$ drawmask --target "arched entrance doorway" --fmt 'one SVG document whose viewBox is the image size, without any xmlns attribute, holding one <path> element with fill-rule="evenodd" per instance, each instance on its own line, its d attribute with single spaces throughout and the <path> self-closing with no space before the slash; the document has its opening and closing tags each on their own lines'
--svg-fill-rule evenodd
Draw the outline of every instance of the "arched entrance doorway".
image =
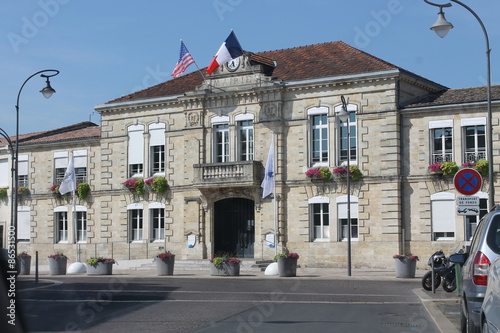
<svg viewBox="0 0 500 333">
<path fill-rule="evenodd" d="M 217 255 L 223 254 L 234 255 L 240 258 L 254 258 L 254 252 L 255 231 L 254 220 L 254 201 L 248 199 L 238 198 L 231 198 L 218 201 L 214 203 L 214 254 Z"/>
</svg>

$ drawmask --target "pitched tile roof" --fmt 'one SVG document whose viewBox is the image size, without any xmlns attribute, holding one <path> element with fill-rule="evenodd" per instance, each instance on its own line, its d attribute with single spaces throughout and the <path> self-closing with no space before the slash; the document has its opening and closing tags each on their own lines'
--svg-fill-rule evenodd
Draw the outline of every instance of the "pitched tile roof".
<svg viewBox="0 0 500 333">
<path fill-rule="evenodd" d="M 254 53 L 250 53 L 252 61 L 256 61 L 268 66 L 275 67 L 272 76 L 283 81 L 301 80 L 332 76 L 338 76 L 378 71 L 398 68 L 398 67 L 355 48 L 341 41 L 337 41 L 278 50 Z M 107 103 L 113 103 L 177 95 L 193 90 L 204 81 L 200 72 L 196 71 L 148 88 L 113 100 Z M 205 73 L 205 69 L 200 70 Z"/>
<path fill-rule="evenodd" d="M 405 108 L 417 107 L 432 106 L 452 104 L 457 104 L 477 102 L 485 102 L 487 99 L 487 90 L 486 86 L 475 87 L 454 89 L 450 89 L 437 93 L 427 95 L 412 104 L 405 106 Z M 495 85 L 491 87 L 491 100 L 500 100 L 500 85 Z"/>
<path fill-rule="evenodd" d="M 56 129 L 32 133 L 19 135 L 19 145 L 25 145 L 43 143 L 50 143 L 75 140 L 79 140 L 93 138 L 101 138 L 101 127 L 91 122 L 82 122 L 76 124 Z M 0 140 L 0 147 L 8 144 L 6 139 L 2 138 Z M 16 138 L 14 136 L 9 138 L 14 143 Z"/>
</svg>

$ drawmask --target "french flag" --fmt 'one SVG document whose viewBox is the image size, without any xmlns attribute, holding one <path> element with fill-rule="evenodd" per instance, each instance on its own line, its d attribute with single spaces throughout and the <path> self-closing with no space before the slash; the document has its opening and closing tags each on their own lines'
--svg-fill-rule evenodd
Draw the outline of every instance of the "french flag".
<svg viewBox="0 0 500 333">
<path fill-rule="evenodd" d="M 232 30 L 230 34 L 227 38 L 222 44 L 217 53 L 206 70 L 209 75 L 213 73 L 217 68 L 233 59 L 237 58 L 243 54 L 243 51 L 240 44 L 233 31 Z"/>
</svg>

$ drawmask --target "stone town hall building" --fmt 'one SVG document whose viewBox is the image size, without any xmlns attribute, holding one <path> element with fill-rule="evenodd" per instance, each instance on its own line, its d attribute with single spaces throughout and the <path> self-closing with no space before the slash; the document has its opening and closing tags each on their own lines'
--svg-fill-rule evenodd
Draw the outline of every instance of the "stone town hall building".
<svg viewBox="0 0 500 333">
<path fill-rule="evenodd" d="M 351 205 L 352 263 L 354 267 L 390 267 L 395 253 L 410 252 L 425 258 L 438 248 L 450 251 L 468 240 L 487 206 L 489 184 L 486 179 L 479 193 L 481 209 L 479 216 L 457 216 L 455 200 L 459 194 L 454 187 L 452 177 L 430 174 L 428 165 L 453 161 L 459 165 L 486 159 L 486 87 L 450 89 L 340 42 L 331 42 L 280 50 L 245 54 L 208 76 L 194 72 L 94 107 L 102 116 L 101 126 L 88 122 L 20 137 L 19 180 L 30 192 L 21 196 L 18 209 L 19 251 L 39 252 L 42 257 L 61 250 L 73 260 L 98 255 L 122 259 L 151 258 L 164 249 L 172 251 L 180 259 L 204 259 L 223 252 L 232 253 L 241 258 L 272 259 L 276 250 L 270 246 L 276 230 L 279 246 L 300 254 L 300 265 L 316 267 L 346 267 L 347 249 L 347 192 L 345 176 L 335 175 L 328 181 L 310 179 L 305 174 L 309 169 L 323 167 L 331 171 L 346 164 L 358 167 L 364 177 L 351 181 Z M 78 183 L 90 184 L 90 194 L 85 198 L 59 197 L 51 192 L 51 187 L 59 183 L 73 154 Z M 0 152 L 0 187 L 8 188 L 8 197 L 0 202 L 0 236 L 5 245 L 10 216 L 10 154 L 3 141 Z M 276 193 L 263 199 L 261 186 L 266 160 L 274 136 Z M 130 179 L 147 180 L 155 177 L 166 178 L 168 185 L 166 192 L 157 194 L 147 184 L 144 193 L 126 188 L 123 183 Z M 493 87 L 493 110 L 494 156 L 498 155 L 498 119 L 500 88 Z M 347 144 L 346 125 L 335 115 L 342 106 L 341 95 L 347 99 L 350 116 L 350 150 Z M 498 156 L 493 170 L 498 173 Z"/>
</svg>

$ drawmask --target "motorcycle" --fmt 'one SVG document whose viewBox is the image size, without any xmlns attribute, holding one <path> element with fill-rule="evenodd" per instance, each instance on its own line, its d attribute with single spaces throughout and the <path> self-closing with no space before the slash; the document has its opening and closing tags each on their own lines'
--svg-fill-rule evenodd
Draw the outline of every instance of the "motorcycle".
<svg viewBox="0 0 500 333">
<path fill-rule="evenodd" d="M 456 275 L 455 270 L 454 263 L 450 262 L 448 258 L 444 254 L 442 250 L 438 250 L 428 259 L 428 265 L 432 267 L 434 264 L 434 288 L 437 289 L 442 281 L 442 285 L 443 289 L 447 292 L 453 292 L 456 288 Z M 425 290 L 432 291 L 432 270 L 424 275 L 422 279 L 422 286 Z"/>
</svg>

